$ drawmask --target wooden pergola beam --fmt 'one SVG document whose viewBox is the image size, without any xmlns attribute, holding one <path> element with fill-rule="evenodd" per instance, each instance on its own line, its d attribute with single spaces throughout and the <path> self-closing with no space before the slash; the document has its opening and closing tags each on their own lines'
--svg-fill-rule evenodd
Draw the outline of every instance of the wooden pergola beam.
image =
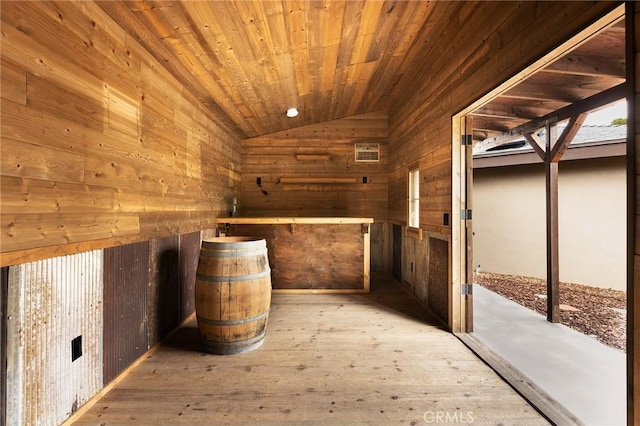
<svg viewBox="0 0 640 426">
<path fill-rule="evenodd" d="M 559 294 L 558 193 L 558 164 L 568 147 L 587 117 L 590 111 L 626 97 L 626 89 L 624 83 L 582 100 L 574 103 L 542 117 L 519 126 L 495 138 L 492 145 L 496 146 L 511 141 L 520 137 L 524 137 L 540 158 L 545 162 L 545 181 L 547 261 L 547 320 L 554 323 L 560 321 Z M 545 127 L 545 145 L 544 150 L 538 142 L 534 132 Z M 557 123 L 569 119 L 569 121 L 559 138 L 556 139 Z"/>
<path fill-rule="evenodd" d="M 547 66 L 542 72 L 573 75 L 579 75 L 599 77 L 603 76 L 625 80 L 625 64 L 623 60 L 613 61 L 609 58 L 571 54 L 568 55 Z"/>
<path fill-rule="evenodd" d="M 503 119 L 512 120 L 510 119 L 532 120 L 536 119 L 538 116 L 534 110 L 520 107 L 504 105 L 499 105 L 491 104 L 490 106 L 486 106 L 473 112 L 474 119 L 476 117 L 485 117 Z"/>
<path fill-rule="evenodd" d="M 559 233 L 558 216 L 558 164 L 570 144 L 575 137 L 587 116 L 588 112 L 581 112 L 576 116 L 570 117 L 568 125 L 564 129 L 561 135 L 556 140 L 557 126 L 548 122 L 545 127 L 545 148 L 543 149 L 538 143 L 534 133 L 528 133 L 523 136 L 534 150 L 544 162 L 545 168 L 546 231 L 547 263 L 547 320 L 554 323 L 560 321 L 559 268 L 559 246 L 558 237 Z"/>
<path fill-rule="evenodd" d="M 588 115 L 588 113 L 581 113 L 574 117 L 571 117 L 568 124 L 565 128 L 553 147 L 550 156 L 550 162 L 559 162 L 581 127 Z"/>
<path fill-rule="evenodd" d="M 537 141 L 534 137 L 533 134 L 526 134 L 524 136 L 526 140 L 529 144 L 534 150 L 540 158 L 540 159 L 544 161 L 545 159 L 546 154 L 544 149 L 539 145 Z"/>
<path fill-rule="evenodd" d="M 557 110 L 539 118 L 528 122 L 514 128 L 493 139 L 491 145 L 495 146 L 512 141 L 525 135 L 533 133 L 549 124 L 554 124 L 604 106 L 626 97 L 625 82 L 609 89 L 577 102 Z"/>
</svg>

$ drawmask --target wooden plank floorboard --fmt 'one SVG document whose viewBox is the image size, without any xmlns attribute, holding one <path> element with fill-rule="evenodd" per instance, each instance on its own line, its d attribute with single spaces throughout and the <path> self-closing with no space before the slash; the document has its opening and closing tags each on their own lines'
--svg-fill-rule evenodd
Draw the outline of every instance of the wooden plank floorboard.
<svg viewBox="0 0 640 426">
<path fill-rule="evenodd" d="M 445 330 L 393 281 L 384 275 L 373 279 L 371 294 L 274 294 L 265 343 L 258 349 L 244 354 L 224 356 L 201 353 L 195 319 L 189 322 L 131 372 L 74 423 L 78 425 L 155 424 L 332 424 L 398 424 L 457 423 L 526 425 L 549 424 L 538 413 L 456 338 Z"/>
</svg>

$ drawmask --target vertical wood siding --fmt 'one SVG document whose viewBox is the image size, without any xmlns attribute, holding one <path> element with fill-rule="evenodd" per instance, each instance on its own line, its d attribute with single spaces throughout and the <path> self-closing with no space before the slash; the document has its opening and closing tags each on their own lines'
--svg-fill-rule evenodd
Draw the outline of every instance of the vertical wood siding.
<svg viewBox="0 0 640 426">
<path fill-rule="evenodd" d="M 448 239 L 451 234 L 451 227 L 443 222 L 444 213 L 451 213 L 452 197 L 451 185 L 452 179 L 452 116 L 530 64 L 612 8 L 615 4 L 607 2 L 462 2 L 446 10 L 446 14 L 430 21 L 435 33 L 442 35 L 436 39 L 415 40 L 411 48 L 419 51 L 407 53 L 416 59 L 416 66 L 410 69 L 390 91 L 388 164 L 389 207 L 388 219 L 397 223 L 406 223 L 407 176 L 409 167 L 418 162 L 422 181 L 420 187 L 420 227 L 437 238 Z M 415 293 L 427 294 L 427 275 L 421 275 Z M 444 293 L 448 283 L 443 281 L 444 288 L 430 290 Z M 410 265 L 411 258 L 403 262 Z M 403 244 L 411 244 L 407 238 Z"/>
<path fill-rule="evenodd" d="M 369 280 L 362 270 L 365 264 L 365 235 L 362 224 L 298 224 L 293 228 L 288 225 L 240 224 L 231 224 L 227 235 L 236 236 L 248 236 L 258 239 L 265 239 L 267 243 L 269 263 L 271 270 L 272 288 L 280 290 L 303 289 L 307 290 L 316 289 L 354 290 L 365 289 Z"/>
<path fill-rule="evenodd" d="M 149 347 L 147 327 L 147 298 L 149 279 L 149 242 L 144 242 L 105 249 L 104 254 L 104 364 L 103 369 L 104 383 L 107 384 L 133 362 L 145 353 Z"/>
<path fill-rule="evenodd" d="M 57 425 L 67 418 L 102 388 L 102 251 L 98 250 L 69 256 L 52 258 L 11 267 L 9 272 L 8 305 L 8 379 L 7 424 L 24 424 Z M 82 335 L 82 356 L 72 361 L 71 340 Z"/>
</svg>

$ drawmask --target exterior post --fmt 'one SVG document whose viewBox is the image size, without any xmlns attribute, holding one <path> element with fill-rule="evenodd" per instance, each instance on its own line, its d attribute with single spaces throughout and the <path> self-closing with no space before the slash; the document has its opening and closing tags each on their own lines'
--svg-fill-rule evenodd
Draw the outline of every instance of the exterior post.
<svg viewBox="0 0 640 426">
<path fill-rule="evenodd" d="M 552 154 L 553 141 L 555 141 L 555 126 L 547 125 L 545 134 L 546 138 L 545 163 L 546 185 L 546 207 L 547 273 L 547 321 L 555 323 L 560 322 L 559 301 L 559 258 L 558 235 L 558 161 L 553 161 Z"/>
</svg>

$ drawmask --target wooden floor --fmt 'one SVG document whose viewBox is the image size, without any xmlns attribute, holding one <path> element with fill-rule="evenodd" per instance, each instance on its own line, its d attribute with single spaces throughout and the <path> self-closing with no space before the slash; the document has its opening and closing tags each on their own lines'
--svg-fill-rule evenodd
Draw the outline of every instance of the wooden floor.
<svg viewBox="0 0 640 426">
<path fill-rule="evenodd" d="M 225 356 L 200 353 L 195 319 L 182 327 L 162 346 L 139 365 L 76 421 L 77 425 L 154 424 L 337 424 L 444 424 L 459 423 L 521 425 L 549 424 L 542 417 L 454 336 L 443 329 L 389 278 L 373 276 L 372 293 L 364 295 L 320 295 L 274 294 L 266 341 L 261 348 L 245 354 Z"/>
</svg>

